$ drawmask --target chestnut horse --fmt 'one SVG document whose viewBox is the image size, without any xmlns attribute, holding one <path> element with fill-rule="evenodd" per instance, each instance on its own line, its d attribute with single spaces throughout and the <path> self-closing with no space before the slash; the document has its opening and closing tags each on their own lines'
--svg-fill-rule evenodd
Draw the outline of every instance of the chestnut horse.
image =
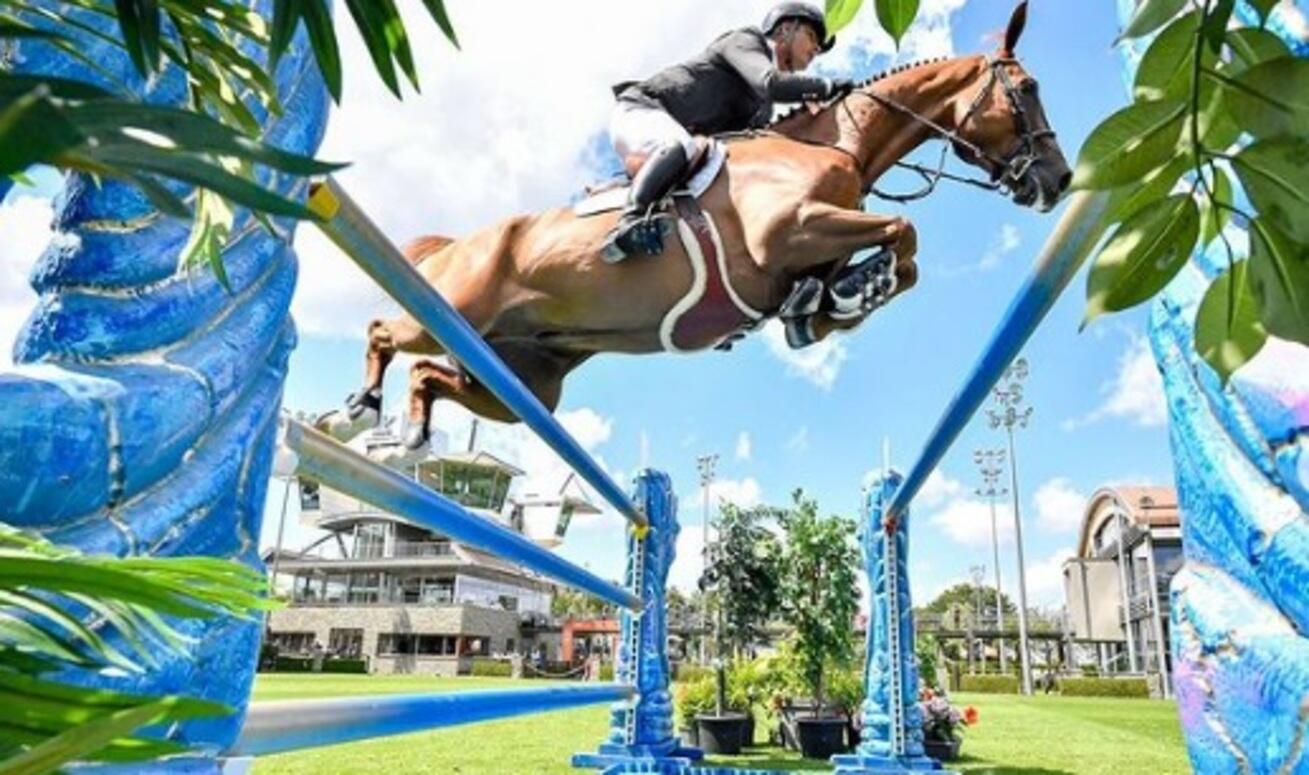
<svg viewBox="0 0 1309 775">
<path fill-rule="evenodd" d="M 858 250 L 889 248 L 895 259 L 895 295 L 916 284 L 916 232 L 908 220 L 862 211 L 860 203 L 878 177 L 927 139 L 943 138 L 961 159 L 981 169 L 1018 204 L 1049 210 L 1069 183 L 1070 171 L 1046 121 L 1033 78 L 1024 71 L 1013 52 L 1025 20 L 1025 6 L 1018 6 L 996 56 L 970 56 L 903 67 L 862 84 L 851 93 L 824 106 L 807 106 L 761 130 L 726 138 L 728 154 L 724 167 L 698 201 L 716 229 L 722 279 L 737 306 L 775 315 L 799 278 L 834 276 Z M 660 327 L 695 282 L 703 285 L 703 257 L 696 275 L 685 239 L 668 238 L 662 255 L 604 263 L 598 249 L 617 216 L 616 212 L 580 217 L 567 207 L 514 217 L 458 240 L 426 236 L 408 246 L 405 253 L 425 278 L 474 326 L 524 383 L 552 411 L 559 402 L 564 378 L 586 359 L 599 352 L 650 353 L 668 349 Z M 426 441 L 433 400 L 448 397 L 483 417 L 510 422 L 517 418 L 486 389 L 457 366 L 423 357 L 411 369 L 406 444 L 415 449 Z M 379 409 L 384 371 L 397 350 L 430 356 L 442 353 L 440 345 L 411 317 L 370 323 L 364 388 L 348 401 L 350 418 L 358 419 L 366 409 Z M 848 316 L 816 313 L 807 328 L 815 340 L 858 325 L 871 309 Z"/>
</svg>

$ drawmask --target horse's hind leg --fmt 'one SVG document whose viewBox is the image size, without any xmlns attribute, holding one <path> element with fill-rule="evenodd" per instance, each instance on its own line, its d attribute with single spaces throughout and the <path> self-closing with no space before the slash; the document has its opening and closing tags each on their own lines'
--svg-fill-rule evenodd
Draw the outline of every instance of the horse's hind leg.
<svg viewBox="0 0 1309 775">
<path fill-rule="evenodd" d="M 410 374 L 409 412 L 404 441 L 407 448 L 416 449 L 428 441 L 433 403 L 439 398 L 447 398 L 455 401 L 481 417 L 507 423 L 517 422 L 517 416 L 483 385 L 465 373 L 449 365 L 428 359 L 415 362 Z M 545 407 L 553 412 L 561 397 L 563 377 L 590 354 L 558 354 L 532 345 L 501 345 L 493 347 L 501 358 Z"/>
</svg>

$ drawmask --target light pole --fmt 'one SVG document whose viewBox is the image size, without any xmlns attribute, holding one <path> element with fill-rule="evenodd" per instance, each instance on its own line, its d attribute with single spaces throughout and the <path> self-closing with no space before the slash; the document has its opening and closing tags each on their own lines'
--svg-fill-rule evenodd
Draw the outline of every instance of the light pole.
<svg viewBox="0 0 1309 775">
<path fill-rule="evenodd" d="M 710 488 L 715 476 L 715 469 L 718 458 L 716 453 L 697 457 L 697 464 L 703 495 L 702 546 L 702 580 L 708 567 L 710 504 Z M 708 612 L 708 591 L 702 588 L 702 599 L 700 649 L 700 662 L 704 665 L 707 661 L 707 636 L 709 631 Z"/>
<path fill-rule="evenodd" d="M 982 601 L 981 591 L 986 569 L 984 565 L 972 565 L 969 570 L 974 586 L 974 597 L 973 628 L 977 642 L 983 642 L 980 633 L 983 629 L 981 625 Z M 984 646 L 979 650 L 983 668 L 983 674 L 987 673 L 987 665 Z"/>
<path fill-rule="evenodd" d="M 994 407 L 988 407 L 987 412 L 990 426 L 994 429 L 1003 427 L 1007 434 L 1011 479 L 1011 487 L 1018 568 L 1019 598 L 1018 610 L 1022 688 L 1025 695 L 1032 695 L 1032 685 L 1027 626 L 1027 605 L 1025 571 L 1017 473 L 1013 431 L 1015 426 L 1025 428 L 1030 420 L 1033 411 L 1030 406 L 1023 407 L 1022 381 L 1029 375 L 1027 359 L 1019 358 L 1005 371 L 1000 384 L 993 388 Z"/>
<path fill-rule="evenodd" d="M 1001 571 L 998 547 L 998 530 L 995 499 L 1009 492 L 1002 486 L 997 487 L 1002 474 L 1005 460 L 1005 451 L 1001 449 L 976 449 L 974 453 L 974 460 L 983 479 L 983 485 L 978 487 L 975 491 L 977 495 L 987 497 L 989 502 L 991 521 L 991 533 L 993 548 L 993 563 L 995 575 L 995 616 L 997 629 L 1001 634 L 998 639 L 999 667 L 1002 674 L 1007 674 L 1007 660 L 1005 652 L 1003 613 L 1001 594 Z"/>
</svg>

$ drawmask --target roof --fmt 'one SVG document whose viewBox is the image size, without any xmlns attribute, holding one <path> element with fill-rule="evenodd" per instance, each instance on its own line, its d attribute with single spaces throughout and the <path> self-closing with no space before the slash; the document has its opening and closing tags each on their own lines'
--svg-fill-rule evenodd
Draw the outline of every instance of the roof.
<svg viewBox="0 0 1309 775">
<path fill-rule="evenodd" d="M 523 475 L 525 472 L 518 468 L 485 451 L 446 453 L 426 460 L 420 466 L 427 467 L 434 463 L 442 463 L 447 462 L 498 469 L 512 477 Z"/>
<path fill-rule="evenodd" d="M 1094 493 L 1088 501 L 1083 517 L 1078 544 L 1078 556 L 1083 557 L 1091 556 L 1090 548 L 1092 536 L 1096 535 L 1104 523 L 1122 511 L 1132 524 L 1148 529 L 1173 528 L 1180 527 L 1181 517 L 1175 488 L 1164 486 L 1123 485 L 1101 488 Z"/>
</svg>

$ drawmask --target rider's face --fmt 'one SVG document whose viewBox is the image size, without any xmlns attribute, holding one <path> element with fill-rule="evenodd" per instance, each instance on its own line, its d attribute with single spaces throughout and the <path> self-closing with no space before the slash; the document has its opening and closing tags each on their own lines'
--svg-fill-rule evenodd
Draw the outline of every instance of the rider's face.
<svg viewBox="0 0 1309 775">
<path fill-rule="evenodd" d="M 815 30 L 807 24 L 797 24 L 790 38 L 790 62 L 793 70 L 800 71 L 806 69 L 819 52 L 820 46 Z"/>
</svg>

